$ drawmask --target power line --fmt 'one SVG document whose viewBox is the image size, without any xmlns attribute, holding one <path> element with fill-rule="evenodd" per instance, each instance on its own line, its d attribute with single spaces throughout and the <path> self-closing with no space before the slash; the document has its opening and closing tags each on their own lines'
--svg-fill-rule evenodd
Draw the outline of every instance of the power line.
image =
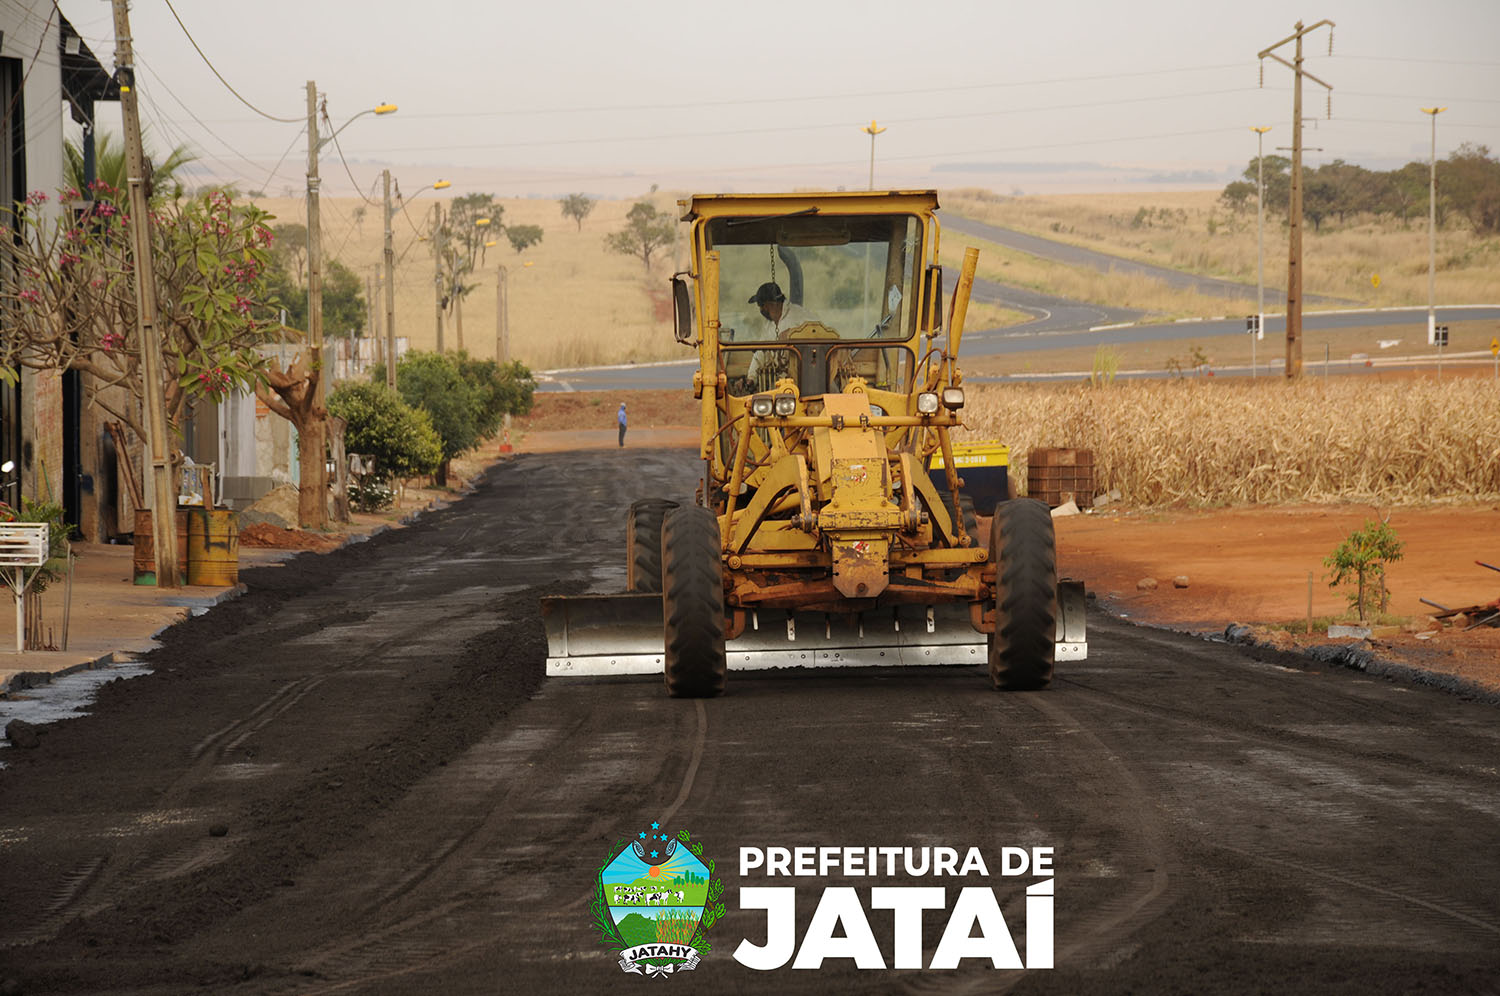
<svg viewBox="0 0 1500 996">
<path fill-rule="evenodd" d="M 338 140 L 338 130 L 334 128 L 326 108 L 326 98 L 320 106 L 323 119 L 327 125 L 331 138 L 347 176 L 356 192 L 368 206 L 374 206 L 374 202 L 369 197 L 365 196 L 354 177 Z"/>
<path fill-rule="evenodd" d="M 270 120 L 282 123 L 296 123 L 301 119 L 295 118 L 284 118 L 275 116 L 261 110 L 243 97 L 222 75 L 208 58 L 178 15 L 170 0 L 165 0 L 166 5 L 192 45 L 204 62 L 224 86 L 243 104 L 259 115 Z"/>
</svg>

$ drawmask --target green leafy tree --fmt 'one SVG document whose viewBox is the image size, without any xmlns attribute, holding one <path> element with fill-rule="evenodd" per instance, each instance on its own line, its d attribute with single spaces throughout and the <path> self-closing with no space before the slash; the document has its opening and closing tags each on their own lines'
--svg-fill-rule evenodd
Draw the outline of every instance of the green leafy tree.
<svg viewBox="0 0 1500 996">
<path fill-rule="evenodd" d="M 606 236 L 605 245 L 610 250 L 642 259 L 644 265 L 649 271 L 653 254 L 658 250 L 672 243 L 674 236 L 674 226 L 670 215 L 658 209 L 648 201 L 643 200 L 634 204 L 628 212 L 626 228 Z"/>
<path fill-rule="evenodd" d="M 331 337 L 345 337 L 365 326 L 369 310 L 359 278 L 338 260 L 327 260 L 324 270 L 322 288 L 322 310 L 325 333 Z M 284 266 L 284 257 L 274 258 L 266 276 L 267 303 L 272 310 L 272 317 L 279 317 L 281 310 L 285 310 L 287 325 L 295 329 L 306 330 L 308 298 L 306 286 L 298 273 L 289 272 Z"/>
<path fill-rule="evenodd" d="M 462 374 L 458 356 L 417 351 L 407 354 L 397 365 L 397 389 L 404 402 L 427 413 L 441 441 L 441 461 L 436 472 L 437 484 L 446 485 L 448 461 L 475 446 L 481 437 L 480 426 L 484 416 L 485 400 L 480 391 Z"/>
<path fill-rule="evenodd" d="M 475 391 L 478 402 L 476 429 L 480 438 L 492 435 L 498 430 L 505 415 L 524 414 L 531 410 L 535 391 L 535 382 L 528 368 L 516 360 L 502 366 L 494 360 L 470 358 L 466 353 L 460 352 L 452 355 L 461 376 Z"/>
<path fill-rule="evenodd" d="M 452 199 L 435 236 L 435 249 L 439 255 L 443 294 L 442 303 L 445 310 L 453 310 L 478 284 L 470 278 L 484 257 L 485 243 L 497 237 L 503 226 L 502 219 L 504 208 L 496 200 L 493 194 L 473 193 Z M 489 219 L 486 225 L 477 224 L 482 219 Z"/>
<path fill-rule="evenodd" d="M 563 216 L 575 220 L 577 227 L 580 232 L 582 223 L 592 211 L 596 202 L 583 193 L 575 193 L 567 195 L 559 200 Z"/>
<path fill-rule="evenodd" d="M 518 255 L 531 246 L 540 243 L 543 237 L 543 231 L 541 227 L 536 225 L 511 225 L 506 227 L 506 236 Z"/>
<path fill-rule="evenodd" d="M 1329 588 L 1351 583 L 1354 589 L 1346 594 L 1351 609 L 1356 611 L 1360 620 L 1364 621 L 1388 610 L 1389 594 L 1385 586 L 1386 564 L 1402 559 L 1404 546 L 1386 521 L 1367 520 L 1363 527 L 1346 538 L 1324 562 L 1329 569 Z"/>
<path fill-rule="evenodd" d="M 346 420 L 345 445 L 347 452 L 374 455 L 377 475 L 406 477 L 434 472 L 443 459 L 442 442 L 426 412 L 410 406 L 381 382 L 345 382 L 328 397 L 329 414 Z"/>
<path fill-rule="evenodd" d="M 1454 209 L 1468 220 L 1477 235 L 1489 235 L 1500 232 L 1500 160 L 1491 157 L 1488 146 L 1467 142 L 1438 165 L 1438 181 L 1443 198 L 1451 201 Z"/>
</svg>

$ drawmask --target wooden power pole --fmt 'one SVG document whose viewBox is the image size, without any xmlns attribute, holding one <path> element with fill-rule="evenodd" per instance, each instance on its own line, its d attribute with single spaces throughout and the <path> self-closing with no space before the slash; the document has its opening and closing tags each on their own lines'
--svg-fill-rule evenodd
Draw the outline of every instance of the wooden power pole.
<svg viewBox="0 0 1500 996">
<path fill-rule="evenodd" d="M 432 226 L 432 240 L 434 260 L 435 312 L 435 335 L 436 351 L 441 355 L 444 351 L 444 314 L 443 275 L 444 255 L 442 205 L 436 202 L 433 209 L 434 215 Z"/>
<path fill-rule="evenodd" d="M 313 458 L 300 460 L 302 479 L 299 483 L 299 524 L 304 528 L 324 528 L 327 523 L 327 476 L 324 456 L 327 436 L 323 345 L 322 284 L 319 154 L 317 91 L 315 81 L 307 81 L 307 104 L 308 156 L 307 179 L 308 332 L 309 372 L 314 398 L 312 417 L 301 429 L 302 439 L 299 445 L 313 454 Z"/>
<path fill-rule="evenodd" d="M 143 403 L 147 432 L 147 455 L 151 469 L 153 534 L 157 587 L 179 588 L 176 513 L 177 490 L 172 480 L 167 434 L 163 378 L 164 362 L 157 327 L 157 305 L 144 153 L 142 146 L 138 101 L 134 82 L 132 45 L 126 0 L 112 0 L 116 41 L 115 57 L 121 99 L 126 158 L 134 285 L 137 308 L 136 332 L 140 346 L 143 384 Z"/>
<path fill-rule="evenodd" d="M 1289 211 L 1289 269 L 1287 293 L 1285 377 L 1296 380 L 1302 374 L 1302 227 L 1303 205 L 1302 162 L 1302 79 L 1306 76 L 1331 91 L 1332 87 L 1303 69 L 1303 36 L 1324 25 L 1334 28 L 1334 21 L 1323 19 L 1307 28 L 1299 21 L 1293 34 L 1258 53 L 1259 59 L 1271 58 L 1294 70 L 1294 100 L 1292 130 L 1293 135 Z M 1288 43 L 1295 42 L 1294 62 L 1290 62 L 1276 54 L 1274 50 Z M 1329 48 L 1330 55 L 1332 50 L 1332 36 L 1330 31 Z"/>
<path fill-rule="evenodd" d="M 384 301 L 386 317 L 385 331 L 386 335 L 386 385 L 394 392 L 397 384 L 396 375 L 397 358 L 394 301 L 394 261 L 392 219 L 391 179 L 389 169 L 383 171 L 384 201 L 384 220 L 383 243 L 384 277 L 385 288 Z"/>
</svg>

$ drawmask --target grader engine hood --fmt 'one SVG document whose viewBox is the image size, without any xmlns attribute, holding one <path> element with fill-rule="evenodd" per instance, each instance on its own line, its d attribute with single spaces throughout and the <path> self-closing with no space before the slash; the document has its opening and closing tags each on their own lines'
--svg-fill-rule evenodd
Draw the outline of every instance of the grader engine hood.
<svg viewBox="0 0 1500 996">
<path fill-rule="evenodd" d="M 883 433 L 869 425 L 871 410 L 864 394 L 825 395 L 825 413 L 833 417 L 834 426 L 814 431 L 812 455 L 828 500 L 817 514 L 817 526 L 827 539 L 833 562 L 833 584 L 847 598 L 876 597 L 887 588 L 890 536 L 903 525 L 899 507 L 892 503 Z"/>
</svg>

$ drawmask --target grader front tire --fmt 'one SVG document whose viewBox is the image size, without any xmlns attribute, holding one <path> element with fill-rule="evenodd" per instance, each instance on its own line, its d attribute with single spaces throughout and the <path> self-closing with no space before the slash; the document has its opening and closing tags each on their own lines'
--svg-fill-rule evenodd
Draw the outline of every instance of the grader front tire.
<svg viewBox="0 0 1500 996">
<path fill-rule="evenodd" d="M 660 593 L 662 588 L 661 533 L 666 512 L 677 507 L 677 503 L 663 499 L 643 499 L 632 503 L 627 514 L 626 533 L 626 588 L 629 593 Z"/>
<path fill-rule="evenodd" d="M 1001 690 L 1037 690 L 1049 685 L 1053 672 L 1058 608 L 1054 528 L 1048 505 L 1033 499 L 1014 499 L 996 504 L 990 532 L 990 557 L 996 568 L 995 602 L 996 616 L 995 631 L 988 638 L 989 670 L 995 688 Z"/>
<path fill-rule="evenodd" d="M 722 564 L 718 520 L 710 509 L 695 506 L 670 509 L 665 515 L 661 543 L 664 632 L 664 678 L 667 690 L 674 697 L 715 697 L 724 691 L 727 672 Z"/>
</svg>

